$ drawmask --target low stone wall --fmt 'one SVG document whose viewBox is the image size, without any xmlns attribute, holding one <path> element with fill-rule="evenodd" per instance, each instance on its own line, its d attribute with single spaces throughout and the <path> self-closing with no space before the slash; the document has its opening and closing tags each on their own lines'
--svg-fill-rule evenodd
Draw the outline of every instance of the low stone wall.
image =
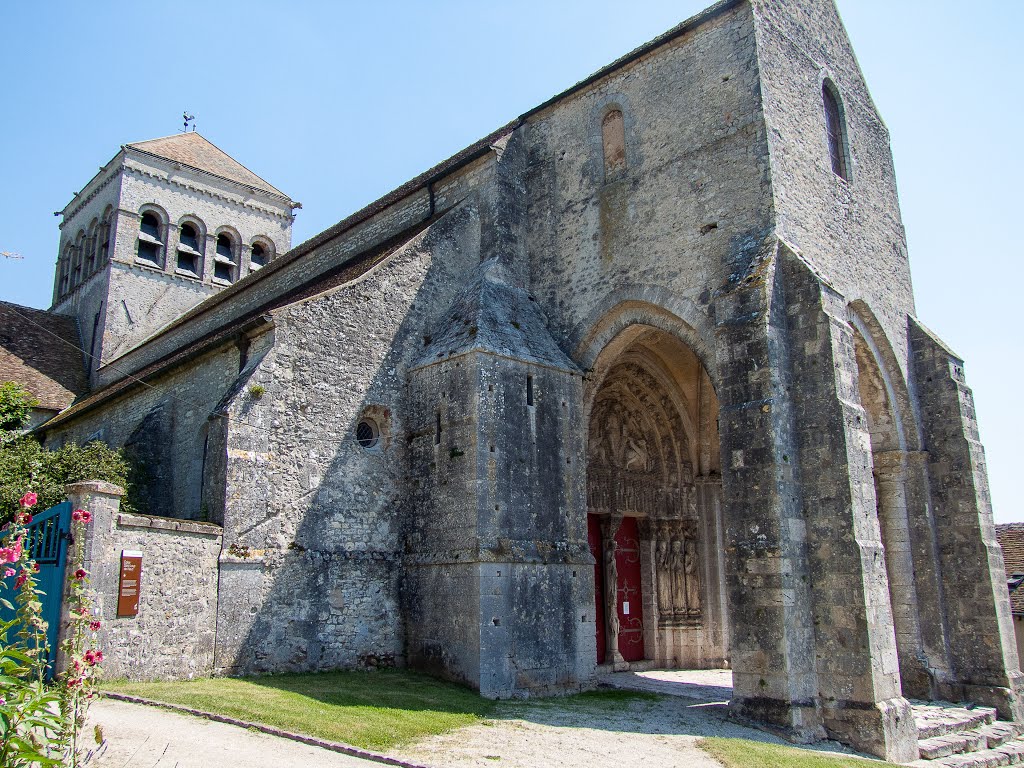
<svg viewBox="0 0 1024 768">
<path fill-rule="evenodd" d="M 105 657 L 103 664 L 106 678 L 153 679 L 184 679 L 212 675 L 216 632 L 218 565 L 223 530 L 217 525 L 192 521 L 120 513 L 121 488 L 107 483 L 91 481 L 67 486 L 68 497 L 76 508 L 90 509 L 95 519 L 86 527 L 85 562 L 96 597 L 96 609 L 102 625 L 98 638 Z M 137 616 L 117 616 L 122 551 L 142 552 L 142 569 Z"/>
</svg>

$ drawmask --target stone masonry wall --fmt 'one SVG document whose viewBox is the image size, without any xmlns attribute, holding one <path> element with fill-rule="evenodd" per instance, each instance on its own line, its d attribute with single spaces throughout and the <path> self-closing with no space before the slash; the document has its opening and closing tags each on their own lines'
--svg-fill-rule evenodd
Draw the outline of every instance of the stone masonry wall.
<svg viewBox="0 0 1024 768">
<path fill-rule="evenodd" d="M 231 418 L 226 438 L 225 543 L 222 586 L 238 598 L 221 605 L 217 668 L 232 672 L 278 669 L 311 669 L 405 663 L 404 624 L 400 599 L 404 527 L 414 508 L 406 487 L 408 424 L 405 369 L 424 347 L 424 329 L 448 303 L 461 275 L 477 258 L 480 223 L 471 203 L 451 210 L 359 278 L 273 312 L 273 344 L 225 406 Z M 380 428 L 380 442 L 369 450 L 355 441 L 355 427 L 362 417 L 372 418 Z M 260 398 L 251 398 L 251 388 L 258 385 L 266 391 Z"/>
<path fill-rule="evenodd" d="M 228 343 L 175 368 L 118 398 L 102 409 L 88 411 L 80 417 L 46 430 L 46 444 L 51 447 L 72 442 L 81 444 L 97 438 L 116 448 L 125 446 L 138 464 L 141 511 L 160 516 L 197 520 L 214 518 L 213 510 L 201 500 L 204 483 L 213 479 L 203 473 L 206 442 L 211 417 L 239 374 L 240 351 L 236 343 Z"/>
<path fill-rule="evenodd" d="M 104 674 L 109 678 L 124 677 L 133 680 L 184 679 L 212 675 L 218 598 L 218 557 L 221 547 L 221 529 L 215 525 L 147 516 L 131 515 L 118 512 L 121 489 L 106 483 L 85 482 L 69 486 L 69 497 L 76 508 L 90 509 L 95 520 L 83 529 L 86 537 L 85 562 L 96 597 L 95 609 L 102 624 L 98 643 L 104 654 Z M 137 617 L 117 617 L 117 609 L 121 551 L 142 551 L 142 570 Z"/>
<path fill-rule="evenodd" d="M 915 313 L 905 236 L 900 215 L 888 132 L 874 105 L 833 0 L 753 0 L 761 91 L 771 153 L 771 184 L 778 236 L 800 252 L 848 301 L 863 301 L 878 319 L 898 358 L 899 370 L 890 374 L 907 376 L 906 315 Z M 827 77 L 838 89 L 848 140 L 849 180 L 841 179 L 832 171 L 826 136 L 821 84 Z"/>
<path fill-rule="evenodd" d="M 548 319 L 552 335 L 570 355 L 600 320 L 622 301 L 643 299 L 661 289 L 669 308 L 695 328 L 708 321 L 710 293 L 747 265 L 771 227 L 767 144 L 761 117 L 752 20 L 748 6 L 739 3 L 663 47 L 628 64 L 598 82 L 529 118 L 528 248 L 533 292 Z M 604 178 L 601 129 L 604 114 L 613 108 L 622 110 L 625 125 L 626 169 L 612 181 Z"/>
</svg>

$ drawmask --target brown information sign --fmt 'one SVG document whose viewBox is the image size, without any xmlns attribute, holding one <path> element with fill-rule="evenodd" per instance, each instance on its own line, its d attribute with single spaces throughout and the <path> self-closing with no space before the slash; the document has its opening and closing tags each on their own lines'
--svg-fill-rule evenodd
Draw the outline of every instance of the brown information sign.
<svg viewBox="0 0 1024 768">
<path fill-rule="evenodd" d="M 117 616 L 122 617 L 136 616 L 138 612 L 142 570 L 142 551 L 123 550 L 121 556 L 121 563 L 117 610 Z"/>
</svg>

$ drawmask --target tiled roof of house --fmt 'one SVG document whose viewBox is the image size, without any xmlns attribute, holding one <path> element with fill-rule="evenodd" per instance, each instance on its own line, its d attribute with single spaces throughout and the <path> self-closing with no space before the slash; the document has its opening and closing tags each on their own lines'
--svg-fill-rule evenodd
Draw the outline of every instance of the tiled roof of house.
<svg viewBox="0 0 1024 768">
<path fill-rule="evenodd" d="M 195 132 L 190 132 L 128 144 L 127 147 L 202 170 L 238 183 L 287 198 L 286 195 L 246 168 L 201 135 Z"/>
<path fill-rule="evenodd" d="M 1024 523 L 996 524 L 996 534 L 998 542 L 1002 548 L 1006 573 L 1010 588 L 1010 598 L 1012 613 L 1016 615 L 1024 615 Z"/>
<path fill-rule="evenodd" d="M 0 301 L 0 382 L 13 381 L 20 383 L 40 402 L 38 407 L 58 411 L 63 410 L 88 389 L 86 374 L 84 369 L 78 330 L 74 318 Z"/>
</svg>

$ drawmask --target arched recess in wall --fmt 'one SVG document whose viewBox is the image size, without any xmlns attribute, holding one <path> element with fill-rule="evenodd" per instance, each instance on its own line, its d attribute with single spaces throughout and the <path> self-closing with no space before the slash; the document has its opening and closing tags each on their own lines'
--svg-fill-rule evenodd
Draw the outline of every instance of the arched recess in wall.
<svg viewBox="0 0 1024 768">
<path fill-rule="evenodd" d="M 721 480 L 717 422 L 718 404 L 709 374 L 696 354 L 678 336 L 653 325 L 633 322 L 617 331 L 597 354 L 584 391 L 586 413 L 588 538 L 595 561 L 596 644 L 599 664 L 653 662 L 661 666 L 689 668 L 726 666 L 728 662 L 729 631 L 725 600 L 721 513 Z"/>
<path fill-rule="evenodd" d="M 879 347 L 880 338 L 873 335 L 863 317 L 873 317 L 865 305 L 856 311 L 851 307 L 854 348 L 858 377 L 858 396 L 866 418 L 866 428 L 870 441 L 871 465 L 877 514 L 885 555 L 890 598 L 904 695 L 922 697 L 929 696 L 929 680 L 924 658 L 920 612 L 915 575 L 913 542 L 908 505 L 908 469 L 907 436 L 894 383 L 900 375 L 888 367 Z"/>
<path fill-rule="evenodd" d="M 627 165 L 625 130 L 623 112 L 619 107 L 615 106 L 607 111 L 603 116 L 601 124 L 602 145 L 604 165 L 604 179 L 606 183 L 616 180 L 624 175 Z"/>
</svg>

